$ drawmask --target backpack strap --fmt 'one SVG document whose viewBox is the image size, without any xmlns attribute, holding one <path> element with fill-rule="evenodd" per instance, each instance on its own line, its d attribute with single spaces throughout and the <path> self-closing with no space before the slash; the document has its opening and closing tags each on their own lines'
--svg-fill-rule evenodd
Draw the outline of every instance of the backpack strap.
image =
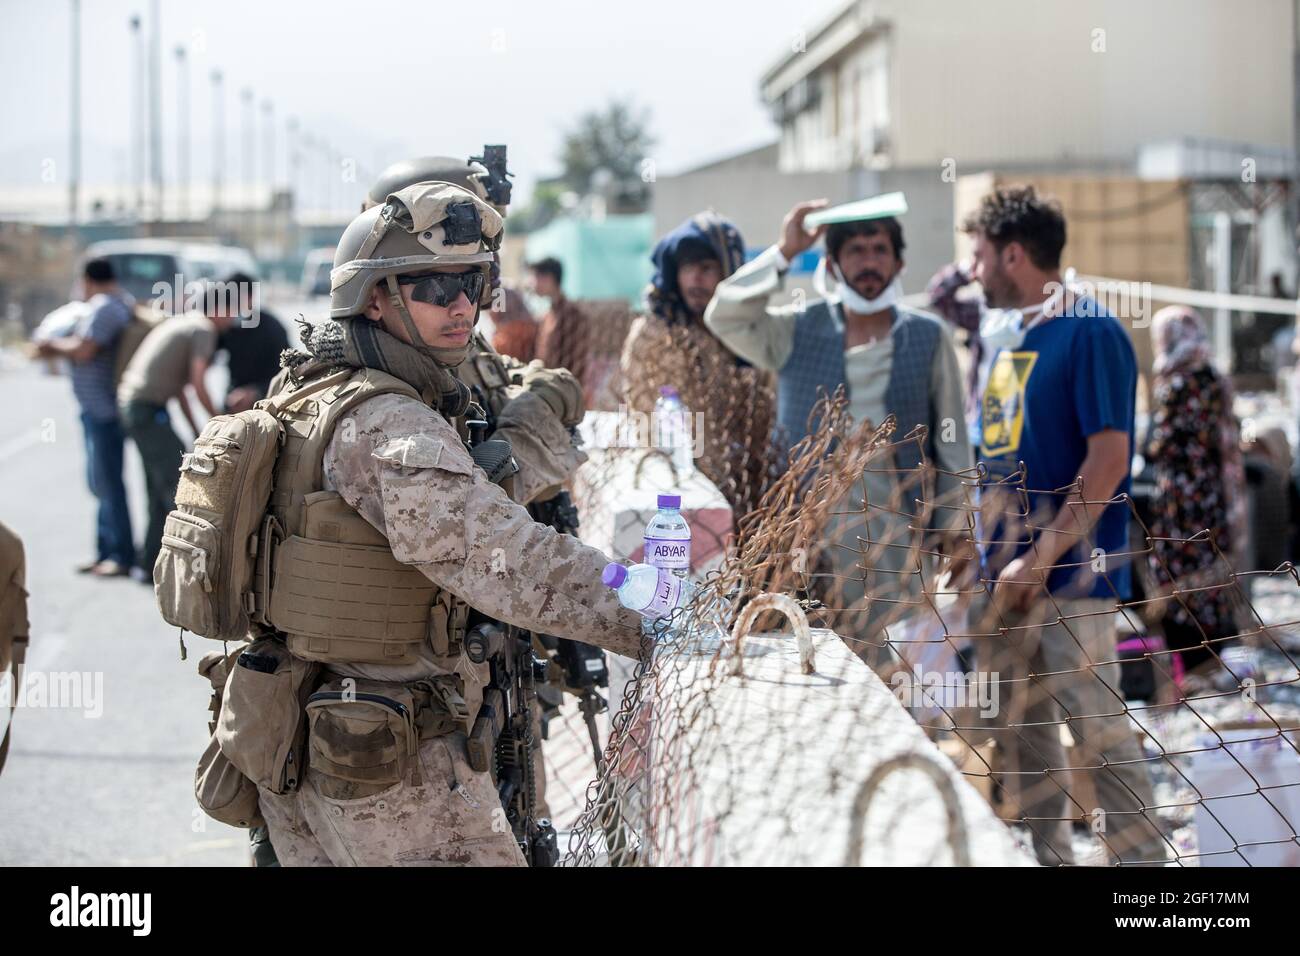
<svg viewBox="0 0 1300 956">
<path fill-rule="evenodd" d="M 271 414 L 277 415 L 292 405 L 306 397 L 333 386 L 347 381 L 359 371 L 351 368 L 345 368 L 312 381 L 295 390 L 282 392 L 271 398 L 257 402 L 255 407 L 262 407 Z"/>
<path fill-rule="evenodd" d="M 272 509 L 287 535 L 297 533 L 303 498 L 307 494 L 324 489 L 323 468 L 325 451 L 339 422 L 353 407 L 379 395 L 395 393 L 422 401 L 417 388 L 381 370 L 346 368 L 312 380 L 292 393 L 281 393 L 265 402 L 265 410 L 285 420 L 287 436 L 282 461 L 278 464 L 272 500 Z M 322 395 L 315 408 L 299 410 L 293 407 L 313 395 Z"/>
</svg>

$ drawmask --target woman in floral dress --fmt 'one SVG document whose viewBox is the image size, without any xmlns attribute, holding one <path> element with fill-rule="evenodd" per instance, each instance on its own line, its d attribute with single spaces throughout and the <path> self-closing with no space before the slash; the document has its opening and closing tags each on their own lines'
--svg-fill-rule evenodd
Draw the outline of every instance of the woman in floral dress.
<svg viewBox="0 0 1300 956">
<path fill-rule="evenodd" d="M 1152 326 L 1155 360 L 1152 416 L 1145 455 L 1153 470 L 1156 487 L 1152 505 L 1150 566 L 1161 594 L 1168 594 L 1175 582 L 1180 589 L 1208 588 L 1167 601 L 1162 622 L 1168 647 L 1183 649 L 1184 663 L 1191 668 L 1214 658 L 1236 631 L 1234 589 L 1226 583 L 1231 569 L 1227 563 L 1245 544 L 1245 482 L 1230 380 L 1213 368 L 1204 322 L 1194 310 L 1172 306 L 1157 313 Z M 1218 553 L 1205 536 L 1187 541 L 1205 530 L 1211 534 Z"/>
</svg>

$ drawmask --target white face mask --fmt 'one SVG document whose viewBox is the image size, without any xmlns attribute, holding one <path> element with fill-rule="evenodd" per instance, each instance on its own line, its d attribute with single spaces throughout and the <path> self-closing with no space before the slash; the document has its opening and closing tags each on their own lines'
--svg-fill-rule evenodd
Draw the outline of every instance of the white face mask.
<svg viewBox="0 0 1300 956">
<path fill-rule="evenodd" d="M 1074 270 L 1070 269 L 1065 274 L 1062 288 L 1057 290 L 1043 303 L 1023 309 L 985 309 L 981 318 L 979 335 L 982 341 L 993 351 L 1001 349 L 1015 351 L 1022 346 L 1026 333 L 1045 318 L 1049 310 L 1055 315 L 1064 311 L 1057 307 L 1059 301 L 1062 306 L 1068 302 L 1067 291 L 1073 294 Z"/>
<path fill-rule="evenodd" d="M 981 341 L 993 352 L 1000 350 L 1015 351 L 1022 346 L 1026 330 L 1024 326 L 1024 314 L 1019 309 L 986 309 L 981 318 L 979 333 Z"/>
<path fill-rule="evenodd" d="M 902 269 L 877 297 L 869 300 L 857 293 L 840 275 L 837 267 L 831 265 L 830 270 L 836 281 L 835 289 L 829 288 L 827 282 L 827 257 L 823 256 L 818 265 L 813 278 L 814 289 L 825 299 L 839 302 L 846 309 L 857 314 L 864 315 L 872 314 L 894 306 L 901 299 L 903 294 L 900 277 Z"/>
</svg>

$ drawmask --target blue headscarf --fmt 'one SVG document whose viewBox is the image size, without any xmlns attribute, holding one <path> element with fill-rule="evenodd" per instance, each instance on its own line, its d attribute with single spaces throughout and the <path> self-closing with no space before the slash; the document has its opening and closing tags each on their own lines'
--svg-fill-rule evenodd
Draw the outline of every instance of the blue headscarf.
<svg viewBox="0 0 1300 956">
<path fill-rule="evenodd" d="M 689 323 L 693 318 L 681 298 L 678 283 L 678 254 L 683 245 L 701 245 L 710 249 L 720 263 L 724 279 L 736 271 L 744 262 L 744 243 L 739 231 L 732 222 L 712 211 L 707 211 L 692 216 L 664 237 L 656 246 L 651 256 L 655 269 L 646 297 L 650 311 L 670 325 Z"/>
</svg>

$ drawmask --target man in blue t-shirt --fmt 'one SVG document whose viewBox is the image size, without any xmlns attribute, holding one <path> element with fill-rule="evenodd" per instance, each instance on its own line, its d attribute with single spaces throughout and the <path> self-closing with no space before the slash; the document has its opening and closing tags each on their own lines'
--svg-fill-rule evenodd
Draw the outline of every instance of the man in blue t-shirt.
<svg viewBox="0 0 1300 956">
<path fill-rule="evenodd" d="M 107 578 L 128 574 L 136 561 L 123 475 L 124 436 L 118 414 L 114 376 L 115 358 L 119 339 L 132 317 L 132 301 L 118 286 L 111 261 L 102 258 L 88 260 L 83 271 L 83 293 L 89 311 L 71 334 L 36 342 L 35 351 L 39 356 L 67 359 L 72 388 L 80 409 L 86 445 L 88 483 L 98 502 L 95 558 L 76 570 Z"/>
<path fill-rule="evenodd" d="M 1150 774 L 1119 689 L 1116 660 L 1116 604 L 1129 598 L 1127 503 L 1100 504 L 1129 491 L 1137 372 L 1135 353 L 1124 327 L 1094 302 L 1065 289 L 1059 267 L 1067 226 L 1058 207 L 1027 187 L 999 189 L 985 199 L 963 228 L 973 239 L 974 278 L 981 282 L 989 309 L 980 332 L 993 356 L 980 406 L 980 458 L 989 473 L 981 492 L 980 541 L 988 599 L 975 625 L 978 667 L 999 674 L 999 724 L 1014 731 L 999 733 L 1007 788 L 1029 828 L 1041 863 L 1071 863 L 1071 818 L 1093 827 L 1113 863 L 1164 860 L 1166 843 L 1156 828 Z M 1059 768 L 1104 767 L 1091 774 L 1100 807 L 1082 806 L 1074 796 L 1080 770 L 1065 779 Z M 1070 730 L 1075 749 L 1068 763 L 1059 738 L 1062 723 Z"/>
</svg>

